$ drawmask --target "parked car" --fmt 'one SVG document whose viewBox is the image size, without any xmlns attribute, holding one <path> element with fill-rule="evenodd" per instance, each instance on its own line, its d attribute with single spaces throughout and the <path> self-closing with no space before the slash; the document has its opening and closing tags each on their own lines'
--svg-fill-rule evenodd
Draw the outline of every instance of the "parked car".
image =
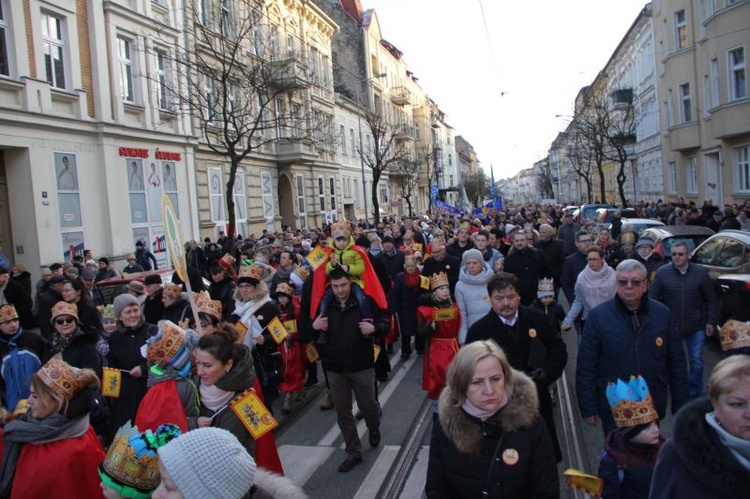
<svg viewBox="0 0 750 499">
<path fill-rule="evenodd" d="M 580 224 L 583 225 L 586 219 L 590 219 L 594 217 L 597 209 L 602 208 L 616 208 L 614 205 L 606 203 L 591 203 L 587 204 L 583 204 L 574 214 L 575 221 Z"/>
<path fill-rule="evenodd" d="M 622 225 L 629 224 L 633 227 L 636 234 L 640 236 L 643 231 L 649 228 L 654 227 L 662 227 L 666 225 L 659 220 L 644 218 L 622 218 Z"/>
<path fill-rule="evenodd" d="M 750 233 L 737 230 L 724 230 L 709 237 L 692 252 L 691 260 L 695 263 L 706 267 L 715 283 L 720 276 L 730 274 L 750 274 Z"/>
<path fill-rule="evenodd" d="M 732 319 L 743 321 L 750 321 L 750 279 L 750 274 L 726 274 L 720 276 L 717 280 L 719 287 L 719 325 L 724 324 L 727 320 Z"/>
<path fill-rule="evenodd" d="M 117 276 L 100 281 L 96 285 L 101 292 L 106 304 L 111 304 L 116 296 L 127 292 L 127 284 L 134 280 L 143 282 L 146 276 L 156 273 L 161 277 L 162 284 L 171 283 L 174 269 L 161 269 L 127 274 L 127 276 Z M 210 281 L 202 277 L 204 288 L 207 289 L 210 285 Z"/>
<path fill-rule="evenodd" d="M 603 225 L 609 229 L 611 228 L 612 222 L 616 213 L 621 213 L 622 218 L 633 218 L 637 216 L 636 211 L 631 208 L 598 208 L 595 212 L 593 218 L 598 225 Z"/>
<path fill-rule="evenodd" d="M 675 241 L 680 240 L 687 243 L 691 252 L 704 241 L 714 234 L 714 231 L 706 227 L 700 226 L 660 226 L 645 229 L 641 234 L 642 237 L 648 237 L 654 240 L 655 244 L 655 251 L 663 256 L 667 262 L 671 261 L 671 246 Z"/>
</svg>

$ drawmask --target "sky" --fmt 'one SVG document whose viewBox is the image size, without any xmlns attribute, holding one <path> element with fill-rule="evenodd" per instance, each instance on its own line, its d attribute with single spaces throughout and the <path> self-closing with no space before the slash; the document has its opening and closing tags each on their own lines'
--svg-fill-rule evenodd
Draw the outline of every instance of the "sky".
<svg viewBox="0 0 750 499">
<path fill-rule="evenodd" d="M 647 2 L 643 0 L 548 0 L 526 1 L 489 0 L 360 0 L 364 9 L 376 9 L 383 37 L 404 53 L 404 60 L 423 88 L 447 116 L 447 122 L 475 148 L 482 166 L 489 176 L 491 164 L 496 180 L 509 177 L 543 159 L 558 132 L 564 130 L 572 113 L 575 96 L 582 87 L 590 84 L 609 59 Z"/>
</svg>

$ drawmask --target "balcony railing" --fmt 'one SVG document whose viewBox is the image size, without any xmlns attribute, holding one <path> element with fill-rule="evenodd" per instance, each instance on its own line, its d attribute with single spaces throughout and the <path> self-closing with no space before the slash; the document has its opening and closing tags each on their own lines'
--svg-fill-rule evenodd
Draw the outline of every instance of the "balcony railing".
<svg viewBox="0 0 750 499">
<path fill-rule="evenodd" d="M 307 77 L 307 67 L 299 58 L 291 58 L 289 59 L 271 61 L 268 63 L 269 73 L 269 79 L 271 84 L 283 89 L 290 90 L 304 89 L 309 87 L 310 83 Z"/>
<path fill-rule="evenodd" d="M 396 140 L 409 141 L 414 140 L 414 129 L 412 126 L 404 124 L 399 124 L 394 127 L 394 137 Z"/>
<path fill-rule="evenodd" d="M 411 99 L 412 99 L 410 91 L 406 87 L 400 86 L 401 87 L 396 87 L 391 90 L 391 102 L 396 105 L 402 106 L 411 104 Z"/>
<path fill-rule="evenodd" d="M 315 160 L 318 156 L 311 142 L 306 140 L 293 140 L 280 138 L 275 141 L 275 151 L 279 164 L 302 164 L 309 163 Z"/>
</svg>

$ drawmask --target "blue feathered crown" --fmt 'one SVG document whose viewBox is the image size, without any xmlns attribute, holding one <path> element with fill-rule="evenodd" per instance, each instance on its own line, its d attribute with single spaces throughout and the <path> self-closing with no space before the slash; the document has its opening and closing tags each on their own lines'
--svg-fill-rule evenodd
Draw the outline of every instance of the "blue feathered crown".
<svg viewBox="0 0 750 499">
<path fill-rule="evenodd" d="M 650 423 L 659 419 L 658 415 L 654 407 L 647 383 L 641 376 L 632 376 L 628 382 L 619 379 L 614 383 L 609 383 L 606 390 L 606 395 L 617 427 L 631 427 Z"/>
</svg>

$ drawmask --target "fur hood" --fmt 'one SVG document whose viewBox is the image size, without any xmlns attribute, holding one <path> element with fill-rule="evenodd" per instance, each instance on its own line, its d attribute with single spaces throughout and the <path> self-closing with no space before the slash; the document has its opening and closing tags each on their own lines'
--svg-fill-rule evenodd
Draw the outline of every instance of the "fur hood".
<svg viewBox="0 0 750 499">
<path fill-rule="evenodd" d="M 507 405 L 486 422 L 498 424 L 503 433 L 512 433 L 531 426 L 538 415 L 539 403 L 535 384 L 527 375 L 520 371 L 513 370 L 513 384 L 508 389 L 509 399 Z M 470 416 L 459 406 L 449 387 L 446 387 L 440 395 L 438 413 L 441 426 L 448 437 L 460 452 L 475 455 L 479 454 L 483 438 L 481 427 L 477 419 Z"/>
<path fill-rule="evenodd" d="M 262 468 L 257 468 L 254 477 L 253 483 L 254 487 L 248 497 L 252 499 L 269 499 L 273 498 L 294 499 L 308 499 L 306 493 L 289 479 L 266 470 Z"/>
</svg>

